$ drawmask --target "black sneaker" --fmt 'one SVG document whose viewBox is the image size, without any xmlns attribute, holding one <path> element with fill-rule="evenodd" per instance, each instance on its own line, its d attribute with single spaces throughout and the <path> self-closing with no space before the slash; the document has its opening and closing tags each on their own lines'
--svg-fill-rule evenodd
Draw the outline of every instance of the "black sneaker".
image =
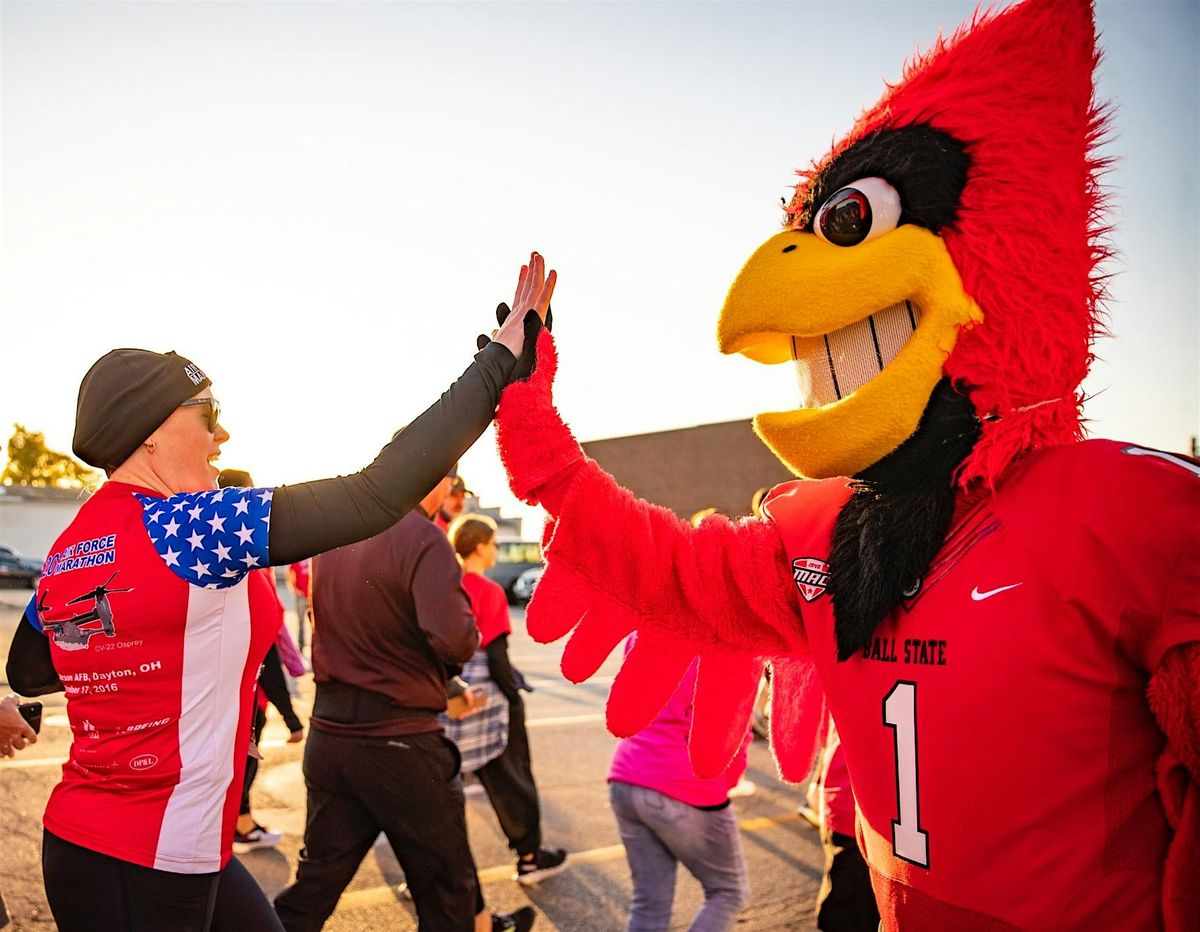
<svg viewBox="0 0 1200 932">
<path fill-rule="evenodd" d="M 558 873 L 565 869 L 567 854 L 564 849 L 557 848 L 551 850 L 539 849 L 530 860 L 518 859 L 516 871 L 513 876 L 514 880 L 523 885 L 533 885 Z"/>
<path fill-rule="evenodd" d="M 524 906 L 510 914 L 504 913 L 492 913 L 492 932 L 528 932 L 533 927 L 537 913 L 532 906 Z"/>
</svg>

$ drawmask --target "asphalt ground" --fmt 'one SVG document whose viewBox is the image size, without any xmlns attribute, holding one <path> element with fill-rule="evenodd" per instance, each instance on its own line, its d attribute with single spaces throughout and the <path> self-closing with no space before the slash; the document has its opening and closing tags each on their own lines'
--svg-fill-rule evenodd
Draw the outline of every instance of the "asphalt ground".
<svg viewBox="0 0 1200 932">
<path fill-rule="evenodd" d="M 606 772 L 616 740 L 603 727 L 604 701 L 618 662 L 612 657 L 591 681 L 577 686 L 563 680 L 557 666 L 562 645 L 537 645 L 525 635 L 521 610 L 513 609 L 512 659 L 537 689 L 526 700 L 535 773 L 540 791 L 545 844 L 569 850 L 569 869 L 529 889 L 512 882 L 514 860 L 484 794 L 468 793 L 468 820 L 471 843 L 489 907 L 509 911 L 530 902 L 539 912 L 536 931 L 593 932 L 624 929 L 631 892 L 628 870 L 607 796 Z M 750 877 L 751 899 L 738 921 L 738 929 L 813 930 L 812 910 L 824 858 L 816 831 L 796 815 L 804 788 L 779 782 L 767 745 L 755 740 L 746 777 L 758 786 L 753 795 L 735 800 Z M 62 694 L 44 698 L 44 722 L 39 742 L 0 764 L 0 812 L 4 813 L 5 830 L 0 848 L 0 883 L 15 930 L 55 928 L 42 891 L 40 868 L 41 818 L 47 796 L 57 781 L 71 740 Z M 240 858 L 272 898 L 294 875 L 304 828 L 305 797 L 301 763 L 304 744 L 286 745 L 287 730 L 272 708 L 262 746 L 265 757 L 251 796 L 257 820 L 285 835 L 278 848 L 254 851 Z M 417 926 L 411 904 L 402 894 L 403 874 L 386 840 L 381 838 L 363 863 L 325 928 L 332 932 L 412 930 Z M 703 900 L 699 884 L 683 869 L 679 871 L 671 929 L 685 929 Z M 27 590 L 0 590 L 0 648 L 6 655 L 11 633 L 30 594 Z M 313 692 L 311 676 L 299 680 L 296 710 L 307 723 Z"/>
</svg>

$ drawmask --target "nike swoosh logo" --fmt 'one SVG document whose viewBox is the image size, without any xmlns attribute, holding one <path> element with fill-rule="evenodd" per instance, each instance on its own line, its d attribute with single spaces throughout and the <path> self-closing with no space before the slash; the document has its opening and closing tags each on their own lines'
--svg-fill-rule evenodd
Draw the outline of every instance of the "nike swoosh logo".
<svg viewBox="0 0 1200 932">
<path fill-rule="evenodd" d="M 1018 583 L 1000 587 L 982 592 L 976 587 L 972 588 L 971 597 L 973 601 L 982 601 L 1003 592 L 1019 587 L 1022 583 Z"/>
</svg>

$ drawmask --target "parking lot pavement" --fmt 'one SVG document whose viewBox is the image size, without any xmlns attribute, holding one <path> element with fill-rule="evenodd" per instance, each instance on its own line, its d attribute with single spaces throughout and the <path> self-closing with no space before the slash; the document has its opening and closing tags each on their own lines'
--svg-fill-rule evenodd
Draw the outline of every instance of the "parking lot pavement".
<svg viewBox="0 0 1200 932">
<path fill-rule="evenodd" d="M 617 660 L 611 658 L 592 681 L 578 686 L 567 683 L 557 671 L 561 645 L 539 646 L 525 636 L 520 610 L 514 610 L 513 660 L 537 688 L 526 698 L 532 754 L 541 797 L 544 844 L 568 849 L 570 869 L 530 889 L 511 881 L 514 861 L 484 794 L 468 795 L 468 831 L 489 907 L 509 911 L 530 902 L 541 912 L 535 929 L 592 932 L 623 929 L 632 888 L 607 796 L 606 773 L 615 740 L 605 729 L 602 711 Z M 747 776 L 758 788 L 753 795 L 735 800 L 752 887 L 751 902 L 740 918 L 738 929 L 813 930 L 812 907 L 821 876 L 822 852 L 816 832 L 794 814 L 803 789 L 781 783 L 764 742 L 753 743 Z M 47 697 L 42 739 L 13 760 L 0 762 L 0 804 L 7 816 L 6 844 L 0 848 L 0 885 L 14 919 L 12 929 L 54 929 L 39 882 L 40 816 L 70 743 L 62 695 Z M 279 848 L 255 851 L 240 858 L 270 896 L 277 894 L 292 878 L 302 842 L 305 808 L 301 745 L 286 745 L 287 731 L 272 709 L 263 744 L 264 761 L 252 795 L 257 820 L 285 834 Z M 364 862 L 325 928 L 334 932 L 416 929 L 411 904 L 398 892 L 404 876 L 386 841 L 381 838 Z M 677 886 L 672 928 L 684 929 L 703 899 L 698 883 L 681 870 Z M 5 651 L 29 592 L 0 589 L 0 650 Z M 307 723 L 312 695 L 311 677 L 300 681 L 297 711 Z"/>
</svg>

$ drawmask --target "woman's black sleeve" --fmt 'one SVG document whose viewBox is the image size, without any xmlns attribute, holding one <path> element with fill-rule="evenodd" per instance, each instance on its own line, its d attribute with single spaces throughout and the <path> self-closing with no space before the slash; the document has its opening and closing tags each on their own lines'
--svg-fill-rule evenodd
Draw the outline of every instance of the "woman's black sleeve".
<svg viewBox="0 0 1200 932">
<path fill-rule="evenodd" d="M 511 663 L 507 648 L 507 635 L 502 634 L 491 641 L 485 648 L 490 676 L 508 701 L 516 701 L 519 697 L 519 675 Z"/>
<path fill-rule="evenodd" d="M 33 697 L 63 691 L 64 687 L 60 681 L 52 661 L 48 637 L 34 629 L 23 617 L 18 623 L 8 654 L 6 674 L 10 687 L 19 695 Z"/>
<path fill-rule="evenodd" d="M 476 354 L 474 362 L 440 399 L 392 439 L 369 466 L 354 475 L 279 487 L 272 500 L 269 544 L 270 562 L 275 565 L 288 564 L 375 535 L 391 526 L 419 503 L 478 438 L 493 419 L 501 392 L 510 379 L 517 361 L 507 348 L 493 341 Z"/>
</svg>

